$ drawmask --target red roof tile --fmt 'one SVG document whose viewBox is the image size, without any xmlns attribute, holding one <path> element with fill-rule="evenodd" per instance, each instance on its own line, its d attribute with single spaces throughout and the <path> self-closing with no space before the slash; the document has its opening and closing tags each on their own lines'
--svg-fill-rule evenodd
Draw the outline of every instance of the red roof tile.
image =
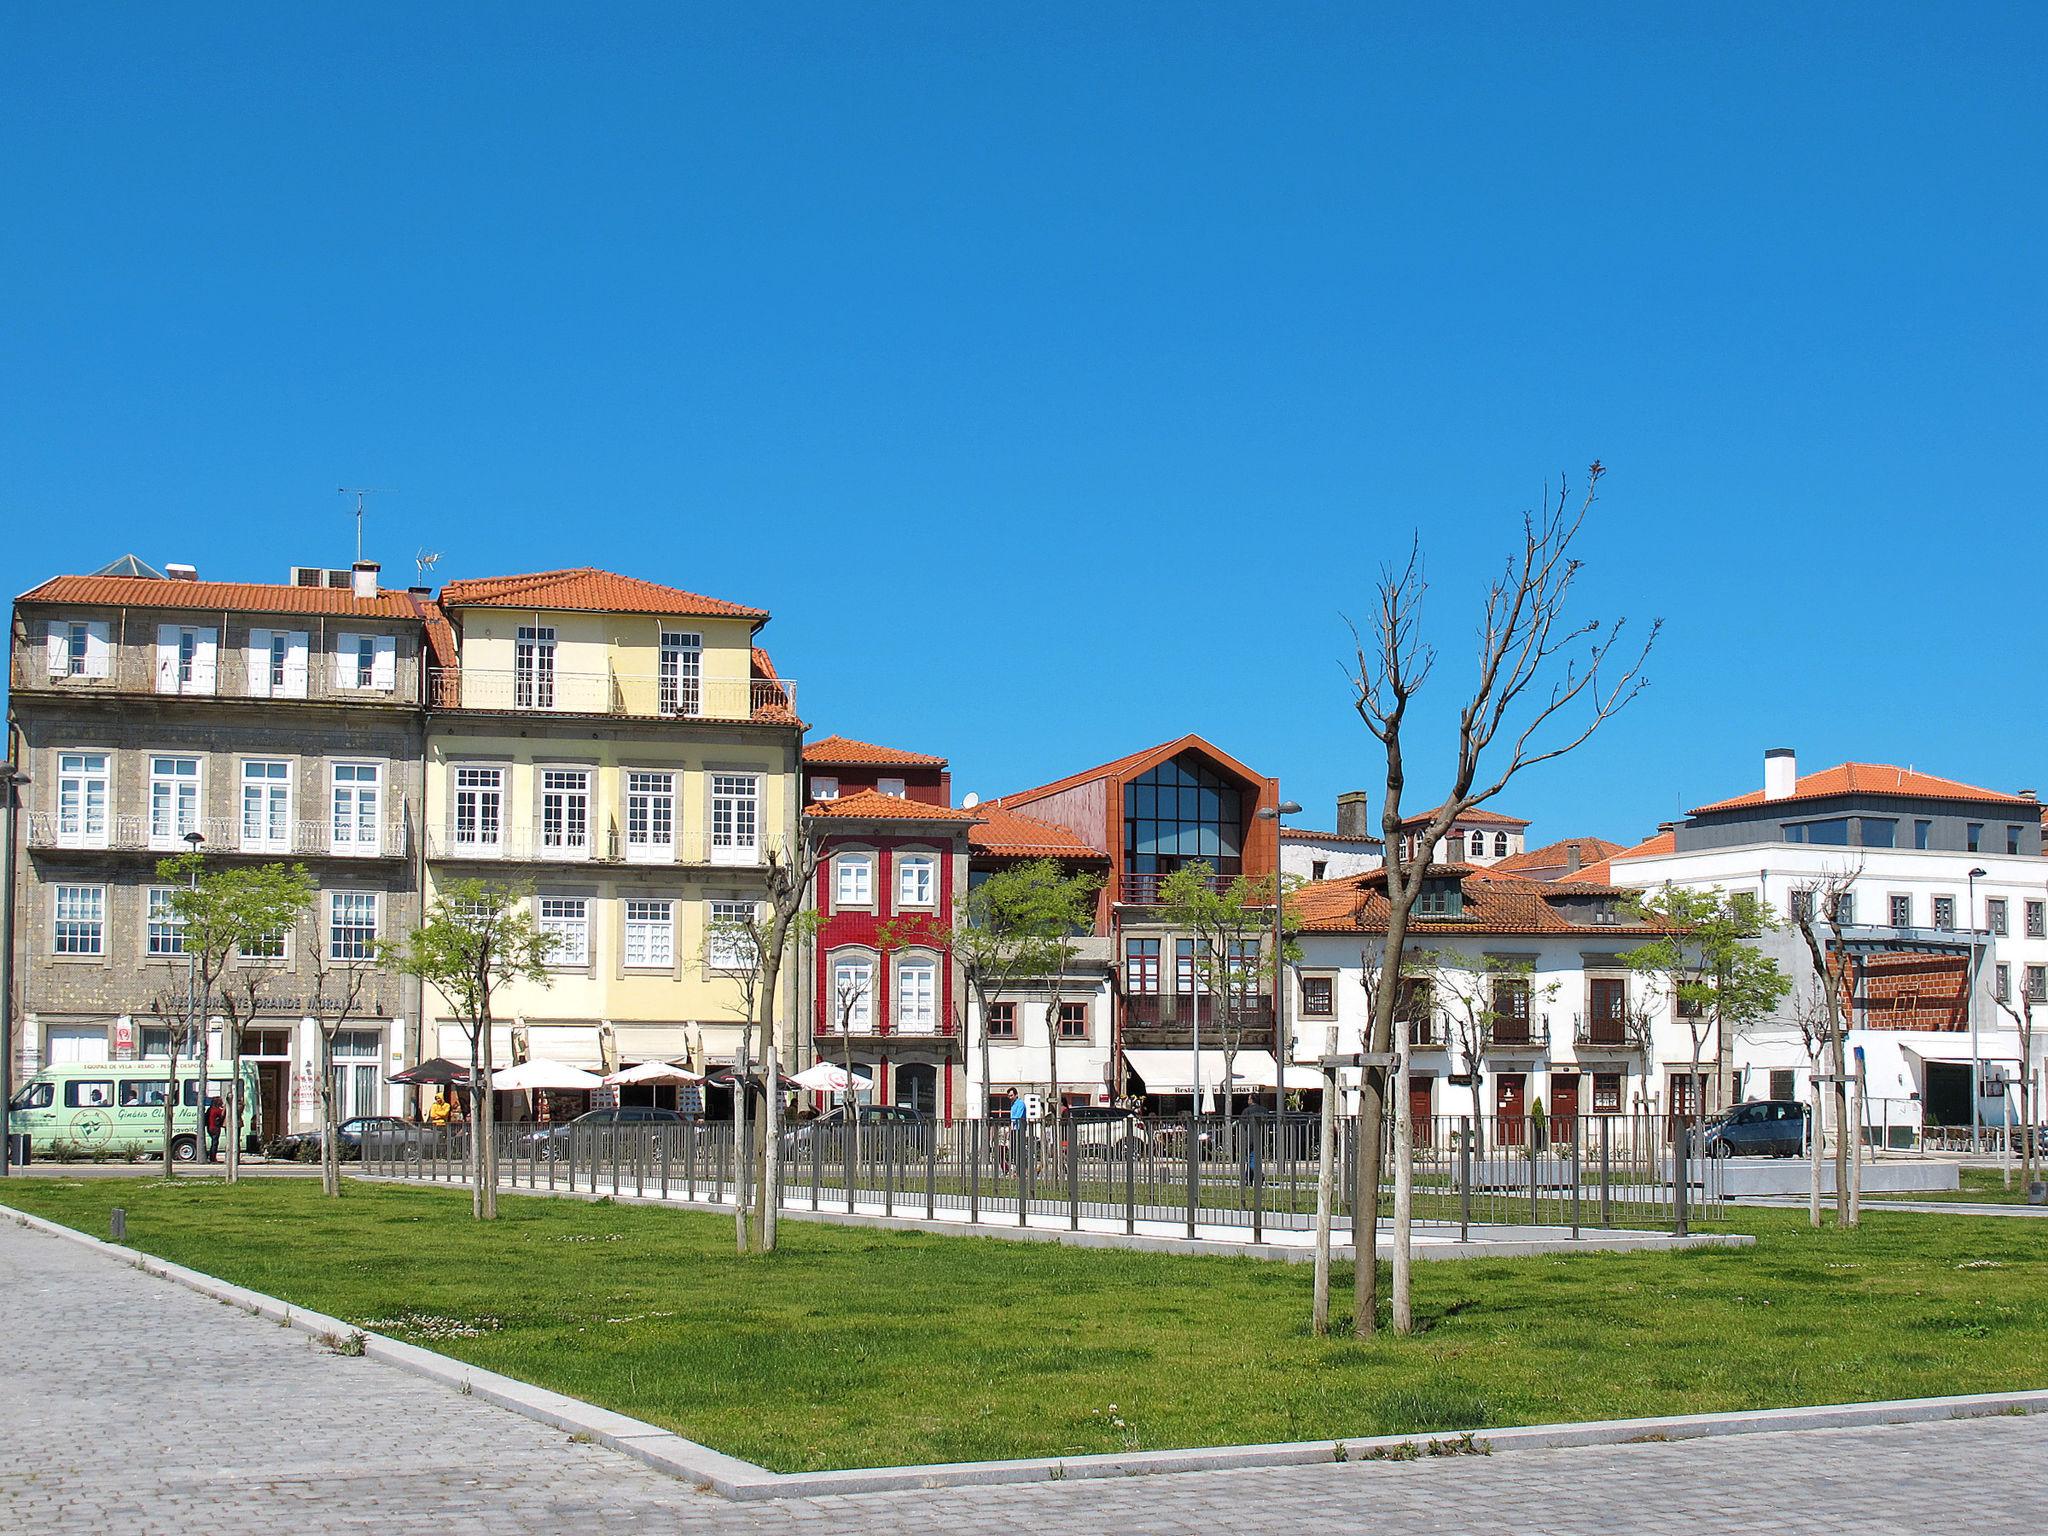
<svg viewBox="0 0 2048 1536">
<path fill-rule="evenodd" d="M 1107 857 L 1067 829 L 1023 815 L 990 801 L 974 809 L 981 821 L 969 830 L 970 848 L 976 853 L 996 857 L 1038 858 L 1043 857 L 1095 862 L 1105 862 Z"/>
<path fill-rule="evenodd" d="M 382 589 L 375 598 L 357 599 L 349 588 L 303 587 L 281 583 L 252 583 L 70 575 L 53 577 L 20 596 L 20 602 L 276 614 L 332 615 L 413 620 L 420 617 L 419 599 L 401 590 Z"/>
<path fill-rule="evenodd" d="M 1379 847 L 1383 841 L 1378 837 L 1370 834 L 1355 834 L 1332 831 L 1325 831 L 1283 826 L 1280 833 L 1282 841 L 1321 842 L 1338 842 Z"/>
<path fill-rule="evenodd" d="M 778 685 L 773 694 L 763 693 L 763 701 L 752 711 L 752 718 L 756 723 L 802 724 L 795 711 L 792 697 L 788 689 L 780 686 L 781 682 L 768 652 L 757 646 L 750 650 L 751 674 L 754 683 Z"/>
<path fill-rule="evenodd" d="M 1459 873 L 1464 889 L 1464 917 L 1456 919 L 1410 917 L 1409 932 L 1419 937 L 1564 934 L 1598 934 L 1610 941 L 1622 936 L 1672 931 L 1671 925 L 1659 923 L 1605 924 L 1572 921 L 1560 907 L 1570 896 L 1588 894 L 1586 886 L 1566 888 L 1463 866 L 1437 866 L 1431 873 Z M 1286 920 L 1292 930 L 1311 933 L 1385 933 L 1388 914 L 1383 875 L 1378 881 L 1370 874 L 1303 886 L 1287 899 Z"/>
<path fill-rule="evenodd" d="M 1571 856 L 1576 852 L 1577 864 L 1569 874 L 1573 878 L 1588 865 L 1605 860 L 1623 851 L 1623 845 L 1596 836 L 1565 839 L 1497 861 L 1491 868 L 1515 873 L 1535 875 L 1539 871 L 1564 868 L 1572 862 Z"/>
<path fill-rule="evenodd" d="M 1610 855 L 1607 859 L 1581 869 L 1569 879 L 1572 884 L 1610 884 L 1613 879 L 1613 864 L 1617 861 L 1655 857 L 1675 852 L 1675 833 L 1663 831 L 1633 846 Z"/>
<path fill-rule="evenodd" d="M 622 612 L 701 617 L 726 617 L 766 622 L 767 611 L 592 568 L 571 569 L 453 581 L 442 587 L 441 602 L 451 608 L 480 607 L 609 613 Z"/>
<path fill-rule="evenodd" d="M 822 765 L 866 765 L 945 768 L 949 760 L 943 757 L 901 750 L 834 735 L 806 745 L 803 752 L 804 762 Z"/>
<path fill-rule="evenodd" d="M 834 800 L 810 802 L 805 814 L 823 819 L 919 820 L 937 822 L 976 822 L 981 819 L 978 810 L 928 804 L 900 796 L 886 795 L 874 790 L 864 790 Z"/>
<path fill-rule="evenodd" d="M 2037 803 L 2020 795 L 1992 790 L 1898 766 L 1849 762 L 1797 778 L 1792 795 L 1770 800 L 1762 789 L 1696 808 L 1693 815 L 1846 795 L 1868 795 L 1992 802 L 2032 807 Z"/>
<path fill-rule="evenodd" d="M 1260 775 L 1198 735 L 1191 733 L 1180 738 L 1148 748 L 1032 788 L 1005 794 L 1000 799 L 1008 805 L 1025 804 L 1083 784 L 1106 778 L 1125 778 L 1144 768 L 1191 750 L 1198 752 L 1254 784 L 1261 781 Z"/>
<path fill-rule="evenodd" d="M 1528 820 L 1510 816 L 1478 807 L 1463 812 L 1455 820 L 1454 825 L 1481 825 L 1511 827 L 1526 827 L 1531 824 Z M 1400 825 L 1404 828 L 1419 827 L 1427 821 L 1431 813 L 1426 812 L 1402 818 Z"/>
</svg>

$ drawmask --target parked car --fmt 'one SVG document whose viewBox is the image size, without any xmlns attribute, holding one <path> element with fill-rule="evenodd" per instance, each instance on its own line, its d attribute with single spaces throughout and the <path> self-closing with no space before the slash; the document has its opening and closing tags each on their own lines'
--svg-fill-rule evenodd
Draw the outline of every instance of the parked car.
<svg viewBox="0 0 2048 1536">
<path fill-rule="evenodd" d="M 1146 1128 L 1133 1111 L 1119 1106 L 1103 1105 L 1068 1106 L 1062 1112 L 1062 1152 L 1070 1141 L 1082 1159 L 1111 1159 L 1134 1160 L 1142 1155 L 1146 1145 Z"/>
<path fill-rule="evenodd" d="M 398 1150 L 417 1140 L 424 1127 L 394 1116 L 357 1116 L 340 1122 L 337 1131 L 343 1161 L 361 1158 L 365 1132 L 375 1133 L 380 1149 Z M 266 1150 L 271 1157 L 292 1160 L 315 1160 L 320 1156 L 322 1132 L 318 1126 L 310 1129 L 281 1136 L 273 1140 Z"/>
<path fill-rule="evenodd" d="M 1805 1105 L 1791 1100 L 1764 1100 L 1739 1105 L 1710 1122 L 1702 1133 L 1700 1149 L 1706 1156 L 1800 1156 L 1805 1150 Z"/>
<path fill-rule="evenodd" d="M 886 1146 L 899 1155 L 925 1156 L 933 1135 L 933 1119 L 928 1113 L 908 1106 L 863 1104 L 857 1107 L 866 1156 L 870 1143 L 877 1152 Z M 822 1158 L 842 1157 L 849 1149 L 840 1145 L 849 1124 L 847 1105 L 837 1105 L 816 1118 L 790 1127 L 781 1137 L 786 1156 L 810 1156 L 814 1140 Z"/>
<path fill-rule="evenodd" d="M 572 1135 L 580 1142 L 597 1137 L 610 1129 L 641 1129 L 656 1125 L 680 1125 L 693 1122 L 674 1110 L 650 1106 L 626 1106 L 591 1110 L 568 1121 L 533 1127 L 519 1138 L 516 1144 L 520 1152 L 553 1159 L 567 1156 Z"/>
</svg>

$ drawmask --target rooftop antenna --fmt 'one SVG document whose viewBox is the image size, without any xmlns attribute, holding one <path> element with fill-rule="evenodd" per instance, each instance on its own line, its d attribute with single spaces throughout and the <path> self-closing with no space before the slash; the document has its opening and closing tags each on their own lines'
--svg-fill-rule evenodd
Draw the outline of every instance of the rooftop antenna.
<svg viewBox="0 0 2048 1536">
<path fill-rule="evenodd" d="M 355 559 L 359 563 L 362 559 L 362 524 L 365 508 L 365 497 L 372 494 L 395 494 L 395 488 L 357 488 L 339 487 L 336 494 L 351 495 L 355 497 L 354 515 L 356 524 Z"/>
<path fill-rule="evenodd" d="M 423 547 L 416 553 L 415 560 L 420 585 L 428 585 L 427 578 L 428 574 L 441 557 L 441 553 L 428 551 Z"/>
</svg>

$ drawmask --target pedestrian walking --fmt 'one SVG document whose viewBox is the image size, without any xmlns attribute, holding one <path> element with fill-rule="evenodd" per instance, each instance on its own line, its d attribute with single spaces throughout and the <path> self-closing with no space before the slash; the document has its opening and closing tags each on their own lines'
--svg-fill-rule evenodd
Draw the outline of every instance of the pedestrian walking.
<svg viewBox="0 0 2048 1536">
<path fill-rule="evenodd" d="M 208 1146 L 208 1162 L 218 1157 L 220 1140 L 227 1118 L 224 1100 L 219 1095 L 208 1097 L 204 1114 L 204 1125 Z"/>
</svg>

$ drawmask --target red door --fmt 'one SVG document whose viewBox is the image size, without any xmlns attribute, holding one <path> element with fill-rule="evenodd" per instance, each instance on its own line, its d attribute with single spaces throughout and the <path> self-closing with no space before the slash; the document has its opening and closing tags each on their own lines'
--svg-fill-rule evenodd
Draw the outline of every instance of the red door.
<svg viewBox="0 0 2048 1536">
<path fill-rule="evenodd" d="M 1415 1145 L 1431 1145 L 1434 1139 L 1433 1106 L 1433 1076 L 1429 1074 L 1414 1074 L 1409 1079 L 1409 1095 L 1412 1133 Z"/>
<path fill-rule="evenodd" d="M 1550 1078 L 1550 1114 L 1551 1140 L 1556 1146 L 1569 1147 L 1573 1136 L 1573 1124 L 1580 1111 L 1580 1074 L 1575 1072 L 1553 1072 Z"/>
<path fill-rule="evenodd" d="M 1499 1145 L 1519 1146 L 1525 1143 L 1527 1131 L 1526 1075 L 1519 1073 L 1501 1073 L 1496 1075 L 1496 1139 Z"/>
</svg>

